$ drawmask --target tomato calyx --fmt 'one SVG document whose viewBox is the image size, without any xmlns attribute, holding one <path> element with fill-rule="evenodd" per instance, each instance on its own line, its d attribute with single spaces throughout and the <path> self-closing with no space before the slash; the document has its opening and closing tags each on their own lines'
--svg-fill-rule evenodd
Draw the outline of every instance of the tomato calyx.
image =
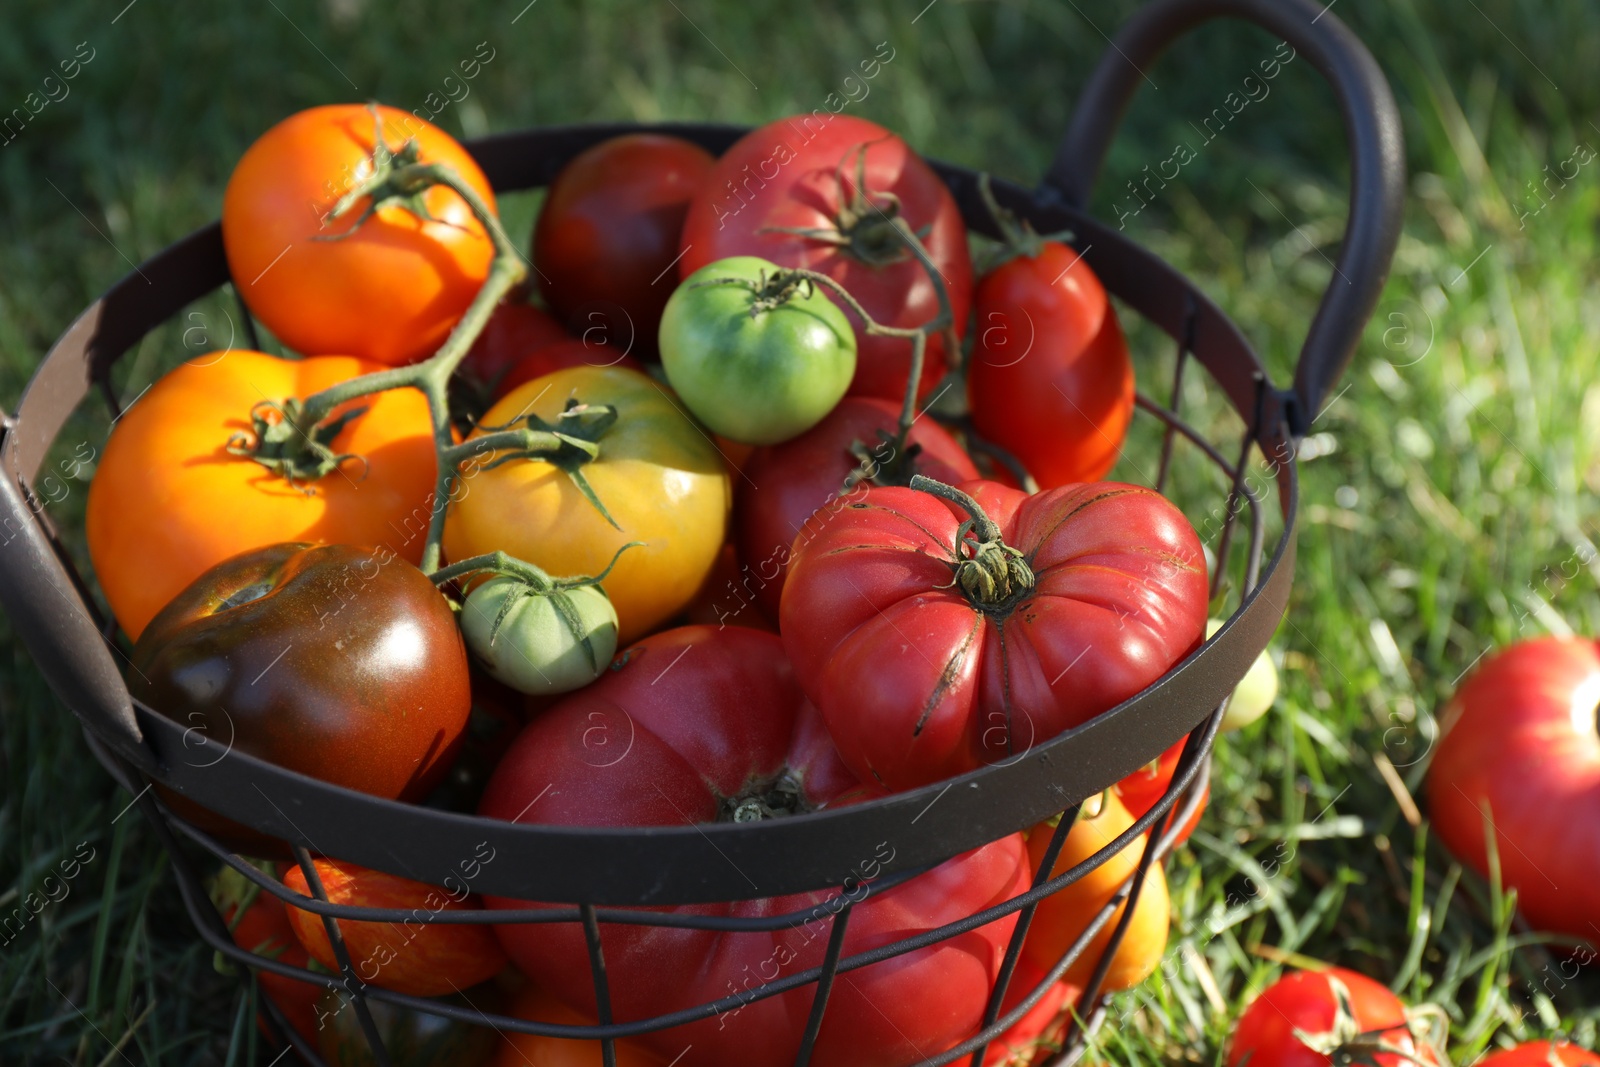
<svg viewBox="0 0 1600 1067">
<path fill-rule="evenodd" d="M 1396 1057 L 1403 1062 L 1429 1067 L 1430 1061 L 1421 1058 L 1415 1049 L 1415 1040 L 1411 1049 L 1396 1044 L 1388 1038 L 1397 1028 L 1412 1036 L 1410 1020 L 1400 1026 L 1363 1031 L 1357 1020 L 1351 993 L 1343 981 L 1335 975 L 1329 973 L 1326 980 L 1335 1002 L 1335 1015 L 1327 1031 L 1310 1032 L 1298 1027 L 1293 1030 L 1294 1037 L 1309 1049 L 1328 1057 L 1333 1067 L 1382 1067 L 1378 1057 L 1384 1055 Z"/>
<path fill-rule="evenodd" d="M 336 416 L 306 425 L 302 402 L 294 397 L 279 401 L 264 401 L 255 405 L 250 412 L 251 430 L 231 435 L 225 447 L 230 454 L 251 459 L 284 478 L 289 484 L 307 495 L 315 493 L 310 484 L 352 460 L 359 460 L 365 473 L 367 460 L 359 454 L 337 452 L 331 444 L 350 422 L 365 413 L 366 407 L 353 408 Z"/>
<path fill-rule="evenodd" d="M 484 434 L 442 451 L 443 460 L 453 470 L 478 455 L 493 454 L 493 458 L 480 469 L 490 470 L 515 460 L 535 459 L 551 464 L 564 472 L 580 492 L 613 528 L 622 530 L 593 489 L 582 468 L 600 455 L 602 439 L 618 421 L 619 411 L 614 405 L 585 403 L 574 397 L 568 399 L 562 412 L 550 423 L 533 412 L 498 426 L 480 426 Z"/>
<path fill-rule="evenodd" d="M 874 268 L 881 268 L 904 260 L 911 254 L 904 236 L 903 223 L 899 222 L 902 206 L 899 196 L 889 191 L 868 192 L 866 180 L 866 155 L 874 142 L 865 142 L 855 147 L 841 159 L 835 173 L 840 188 L 840 206 L 831 227 L 765 227 L 761 232 L 792 234 L 839 247 L 861 262 Z M 855 160 L 854 182 L 847 179 L 846 168 L 853 153 Z M 932 231 L 929 224 L 915 234 L 924 238 Z"/>
<path fill-rule="evenodd" d="M 1052 241 L 1068 243 L 1075 235 L 1068 229 L 1040 236 L 1028 220 L 1018 218 L 1016 214 L 1000 205 L 994 195 L 989 174 L 985 172 L 979 174 L 978 187 L 981 199 L 1000 232 L 1000 245 L 984 263 L 983 272 L 987 273 L 1015 258 L 1035 259 L 1042 254 L 1046 243 Z"/>
<path fill-rule="evenodd" d="M 957 504 L 970 515 L 958 527 L 956 537 L 958 557 L 952 564 L 954 575 L 951 585 L 959 586 L 974 607 L 991 615 L 1004 615 L 1033 592 L 1036 579 L 1024 553 L 1004 541 L 999 527 L 972 497 L 958 489 L 922 475 L 914 475 L 910 481 L 910 488 L 928 493 Z"/>
<path fill-rule="evenodd" d="M 749 290 L 755 296 L 750 305 L 750 316 L 754 318 L 782 306 L 799 294 L 808 299 L 815 293 L 817 274 L 803 269 L 780 268 L 770 274 L 764 269 L 760 270 L 756 279 L 741 278 L 731 276 L 711 278 L 691 283 L 690 288 L 697 289 L 715 286 L 731 285 Z"/>
<path fill-rule="evenodd" d="M 400 206 L 424 221 L 437 221 L 426 206 L 425 194 L 434 184 L 440 184 L 434 170 L 420 162 L 420 146 L 415 138 L 408 139 L 397 149 L 391 149 L 384 138 L 381 117 L 375 104 L 368 104 L 375 130 L 371 174 L 339 199 L 325 218 L 329 222 L 342 218 L 364 197 L 369 200 L 361 215 L 343 232 L 317 235 L 314 240 L 334 241 L 349 237 L 369 218 L 388 206 Z"/>
<path fill-rule="evenodd" d="M 801 782 L 790 771 L 785 770 L 774 779 L 763 782 L 753 782 L 737 795 L 720 799 L 718 821 L 740 823 L 753 822 L 809 812 L 814 809 L 807 799 Z"/>
</svg>

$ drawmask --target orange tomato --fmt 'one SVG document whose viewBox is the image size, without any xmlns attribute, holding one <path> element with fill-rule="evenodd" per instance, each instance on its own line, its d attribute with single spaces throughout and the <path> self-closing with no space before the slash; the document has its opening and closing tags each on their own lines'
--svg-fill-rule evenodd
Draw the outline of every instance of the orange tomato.
<svg viewBox="0 0 1600 1067">
<path fill-rule="evenodd" d="M 383 368 L 372 362 L 332 356 L 293 361 L 247 350 L 229 350 L 184 363 L 163 376 L 117 420 L 89 489 L 86 524 L 89 552 L 97 576 L 118 622 L 135 640 L 155 614 L 203 572 L 240 552 L 276 543 L 300 541 L 385 546 L 413 564 L 420 561 L 437 467 L 427 404 L 420 392 L 404 388 L 359 399 L 334 411 L 365 407 L 332 441 L 334 451 L 362 456 L 314 482 L 297 485 L 249 458 L 227 451 L 231 436 L 251 430 L 251 409 L 262 402 L 305 397 L 338 382 Z"/>
<path fill-rule="evenodd" d="M 1024 955 L 1042 969 L 1052 968 L 1139 865 L 1148 836 L 1142 835 L 1080 879 L 1040 902 L 1024 946 Z M 1154 971 L 1165 949 L 1169 927 L 1169 900 L 1164 872 L 1159 864 L 1151 865 L 1128 928 L 1106 974 L 1103 989 L 1114 992 L 1135 986 Z M 1084 813 L 1073 826 L 1051 872 L 1052 878 L 1084 861 L 1132 825 L 1133 818 L 1114 793 L 1106 793 L 1098 811 L 1091 814 L 1094 797 L 1084 803 Z M 1125 901 L 1065 973 L 1065 981 L 1081 986 L 1088 981 L 1126 907 Z M 1034 870 L 1038 870 L 1055 829 L 1046 821 L 1029 832 L 1028 846 Z"/>
<path fill-rule="evenodd" d="M 329 902 L 356 906 L 408 909 L 420 920 L 392 923 L 339 920 L 339 927 L 356 974 L 363 981 L 399 992 L 420 996 L 436 996 L 467 989 L 499 973 L 508 963 L 489 925 L 449 925 L 420 921 L 432 912 L 478 909 L 479 905 L 461 888 L 453 892 L 341 861 L 320 859 L 313 861 Z M 297 939 L 315 960 L 336 972 L 340 969 L 321 916 L 301 908 L 289 907 L 289 919 Z M 304 873 L 297 865 L 286 872 L 283 883 L 301 894 L 311 895 Z"/>
<path fill-rule="evenodd" d="M 507 1032 L 493 1067 L 603 1067 L 602 1044 L 597 1040 L 584 1041 Z M 565 1025 L 593 1025 L 594 1021 L 555 1000 L 536 987 L 528 986 L 514 998 L 508 1013 L 519 1018 Z M 616 1067 L 659 1067 L 666 1062 L 644 1047 L 627 1040 L 618 1040 L 616 1044 Z"/>
<path fill-rule="evenodd" d="M 422 358 L 437 350 L 483 285 L 493 257 L 493 244 L 465 201 L 453 190 L 437 185 L 422 195 L 432 222 L 399 205 L 389 205 L 355 227 L 369 201 L 364 199 L 337 221 L 326 217 L 340 197 L 371 175 L 376 136 L 374 116 L 365 104 L 318 106 L 290 116 L 267 131 L 245 152 L 231 175 L 224 194 L 222 225 L 225 252 L 235 285 L 252 312 L 285 344 L 308 355 L 348 354 L 396 366 Z M 414 137 L 421 162 L 448 166 L 494 210 L 490 184 L 469 154 L 447 133 L 399 109 L 378 107 L 385 142 L 394 151 Z"/>
</svg>

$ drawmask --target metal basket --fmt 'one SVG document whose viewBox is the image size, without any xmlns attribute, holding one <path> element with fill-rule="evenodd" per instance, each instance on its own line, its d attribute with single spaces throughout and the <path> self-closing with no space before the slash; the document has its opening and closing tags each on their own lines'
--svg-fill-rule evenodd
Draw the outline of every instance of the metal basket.
<svg viewBox="0 0 1600 1067">
<path fill-rule="evenodd" d="M 1175 439 L 1185 438 L 1222 471 L 1229 487 L 1213 574 L 1218 583 L 1242 549 L 1240 602 L 1216 635 L 1139 695 L 1007 764 L 857 806 L 749 824 L 603 829 L 513 824 L 380 799 L 299 775 L 237 752 L 221 764 L 222 746 L 131 700 L 118 667 L 113 623 L 102 618 L 31 488 L 49 449 L 73 409 L 97 386 L 117 415 L 109 369 L 149 331 L 229 280 L 218 223 L 201 229 L 147 261 L 79 316 L 39 365 L 13 418 L 0 413 L 0 454 L 9 477 L 0 479 L 0 601 L 56 695 L 80 717 L 90 749 L 139 805 L 172 855 L 177 884 L 200 935 L 221 954 L 255 968 L 349 989 L 377 1063 L 388 1063 L 367 1007 L 368 997 L 510 1031 L 601 1040 L 607 1067 L 615 1063 L 614 1039 L 668 1027 L 814 982 L 817 989 L 795 1065 L 807 1065 L 836 976 L 1019 913 L 979 1034 L 918 1064 L 981 1063 L 986 1045 L 1036 1004 L 1128 898 L 1129 904 L 1078 1004 L 1056 1064 L 1072 1062 L 1103 1012 L 1100 984 L 1149 866 L 1170 848 L 1175 828 L 1197 806 L 1224 701 L 1273 634 L 1287 604 L 1293 571 L 1298 493 L 1295 447 L 1350 358 L 1383 284 L 1399 232 L 1404 181 L 1400 119 L 1382 72 L 1359 40 L 1316 0 L 1159 0 L 1130 20 L 1093 73 L 1051 168 L 1037 191 L 995 182 L 997 200 L 1041 232 L 1066 230 L 1109 290 L 1178 346 L 1168 404 L 1138 396 L 1139 409 L 1165 424 L 1157 488 L 1164 488 Z M 1144 67 L 1193 26 L 1220 15 L 1243 17 L 1285 39 L 1334 85 L 1353 161 L 1349 221 L 1334 277 L 1309 328 L 1292 388 L 1275 388 L 1244 335 L 1185 277 L 1084 211 L 1091 187 Z M 486 841 L 498 857 L 472 884 L 475 891 L 572 905 L 527 911 L 433 912 L 423 922 L 582 922 L 596 984 L 599 1025 L 571 1027 L 490 1014 L 361 984 L 337 934 L 337 920 L 418 921 L 413 912 L 327 904 L 292 812 L 312 826 L 323 853 L 394 874 L 451 868 L 462 840 Z M 944 927 L 846 957 L 841 954 L 852 902 L 763 919 L 668 915 L 632 907 L 713 902 L 780 895 L 847 886 L 856 862 L 889 834 L 895 840 L 894 866 L 875 885 L 886 888 L 950 858 L 1065 811 L 1042 869 L 1051 870 L 1079 804 L 1155 758 L 1185 736 L 1189 737 L 1170 788 L 1160 803 L 1091 859 L 1003 904 Z M 611 1017 L 600 924 L 631 923 L 747 931 L 796 927 L 827 913 L 832 927 L 823 964 L 744 993 L 657 1018 L 617 1023 Z M 239 949 L 207 897 L 184 838 L 287 902 L 324 916 L 345 975 L 314 973 Z M 1036 904 L 1154 828 L 1139 868 L 1041 985 L 1003 1017 L 999 1011 Z M 538 129 L 487 138 L 467 145 L 498 191 L 545 185 L 579 151 L 622 132 L 661 129 L 720 153 L 745 131 L 728 125 L 616 125 Z M 152 780 L 293 846 L 316 898 L 293 894 L 166 809 L 146 788 Z M 1248 427 L 1238 442 L 1214 445 L 1178 414 L 1182 378 L 1197 360 Z M 973 230 L 995 235 L 973 170 L 936 163 Z M 1275 485 L 1283 533 L 1268 546 L 1263 501 L 1245 477 L 1258 450 Z M 321 1062 L 264 997 L 267 1016 L 310 1063 Z M 949 790 L 960 790 L 961 804 L 935 804 Z M 1247 537 L 1235 537 L 1237 521 L 1247 513 Z"/>
</svg>

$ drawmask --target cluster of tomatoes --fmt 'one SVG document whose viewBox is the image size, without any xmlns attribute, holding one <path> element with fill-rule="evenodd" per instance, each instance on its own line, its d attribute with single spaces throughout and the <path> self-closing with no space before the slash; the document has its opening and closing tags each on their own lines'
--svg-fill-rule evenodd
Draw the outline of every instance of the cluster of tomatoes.
<svg viewBox="0 0 1600 1067">
<path fill-rule="evenodd" d="M 499 225 L 492 189 L 470 156 L 442 131 L 386 107 L 332 106 L 290 116 L 245 152 L 224 195 L 223 240 L 233 280 L 256 319 L 300 358 L 233 349 L 190 360 L 166 374 L 117 420 L 89 494 L 88 541 L 99 584 L 133 646 L 133 695 L 212 741 L 358 791 L 419 802 L 446 791 L 487 818 L 581 826 L 666 825 L 775 818 L 858 802 L 1010 760 L 1146 688 L 1204 640 L 1208 569 L 1196 531 L 1159 492 L 1100 480 L 1115 462 L 1133 407 L 1132 365 L 1112 305 L 1086 262 L 989 203 L 1005 239 L 975 283 L 968 235 L 948 188 L 890 131 L 847 115 L 779 121 L 750 133 L 719 158 L 669 135 L 625 135 L 572 159 L 548 189 L 527 262 Z M 759 1066 L 793 1061 L 814 988 L 755 998 L 765 984 L 821 963 L 835 892 L 682 909 L 756 917 L 822 907 L 819 923 L 759 935 L 622 924 L 603 929 L 613 1017 L 635 1020 L 746 994 L 737 1010 L 624 1043 L 624 1062 Z M 495 1003 L 526 1018 L 591 1022 L 598 1016 L 585 937 L 578 924 L 383 924 L 339 923 L 360 981 L 418 996 L 458 995 L 489 981 Z M 1016 916 L 851 973 L 834 987 L 814 1058 L 833 1067 L 890 1067 L 976 1033 Z M 1054 827 L 1004 838 L 879 892 L 870 881 L 893 863 L 893 842 L 864 862 L 844 953 L 930 930 L 1009 899 L 1031 886 Z M 1148 842 L 1141 838 L 1037 908 L 1013 991 L 1037 985 L 1134 872 Z M 473 894 L 470 858 L 448 890 L 322 858 L 313 867 L 329 900 L 404 909 L 521 908 L 529 902 Z M 239 943 L 289 961 L 338 968 L 323 921 L 268 897 L 222 893 Z M 1081 864 L 1153 806 L 1174 776 L 1178 749 L 1083 807 L 1053 873 Z M 1103 986 L 1126 989 L 1152 973 L 1167 941 L 1164 873 L 1153 864 Z M 384 1009 L 391 1045 L 427 1047 L 425 1062 L 479 1062 L 494 1050 L 447 1022 Z M 1115 916 L 1046 999 L 993 1048 L 991 1061 L 1027 1053 L 1107 947 Z M 326 1050 L 355 1034 L 341 994 L 264 978 Z M 283 845 L 166 792 L 167 804 L 248 854 L 279 858 Z M 503 1046 L 513 1062 L 598 1062 L 599 1044 L 526 1037 Z M 1233 707 L 1234 726 L 1265 710 L 1276 682 Z M 469 721 L 475 704 L 511 726 L 485 741 Z M 292 889 L 308 892 L 305 870 L 275 867 Z"/>
</svg>

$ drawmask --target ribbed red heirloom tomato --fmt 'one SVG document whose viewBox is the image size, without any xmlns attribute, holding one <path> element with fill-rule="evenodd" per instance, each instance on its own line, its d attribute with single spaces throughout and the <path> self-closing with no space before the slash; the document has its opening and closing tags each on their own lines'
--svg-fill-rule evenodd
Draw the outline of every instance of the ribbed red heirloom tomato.
<svg viewBox="0 0 1600 1067">
<path fill-rule="evenodd" d="M 1416 1038 L 1409 1026 L 1404 1005 L 1388 988 L 1359 973 L 1336 967 L 1321 971 L 1299 971 L 1288 974 L 1261 993 L 1245 1010 L 1235 1027 L 1227 1055 L 1227 1067 L 1328 1067 L 1332 1064 L 1368 1064 L 1377 1067 L 1412 1067 L 1439 1062 L 1434 1051 Z M 1325 1052 L 1313 1048 L 1294 1033 L 1298 1028 Z"/>
<path fill-rule="evenodd" d="M 851 450 L 856 443 L 866 446 L 884 469 L 894 460 L 884 436 L 896 433 L 900 406 L 874 397 L 845 397 L 821 423 L 791 441 L 756 449 L 744 466 L 744 477 L 735 479 L 735 535 L 744 569 L 737 592 L 739 604 L 752 597 L 768 617 L 776 622 L 792 546 L 797 537 L 809 540 L 841 505 L 837 502 L 847 478 L 862 462 Z M 907 458 L 904 474 L 920 473 L 944 482 L 962 482 L 978 478 L 979 472 L 958 442 L 932 418 L 915 420 L 908 441 L 917 454 Z M 865 492 L 871 483 L 862 483 L 855 493 Z"/>
<path fill-rule="evenodd" d="M 1594 940 L 1600 920 L 1600 731 L 1597 727 L 1597 707 L 1600 703 L 1600 643 L 1590 639 L 1549 637 L 1515 643 L 1485 660 L 1457 691 L 1440 718 L 1441 735 L 1434 749 L 1425 785 L 1431 817 L 1446 847 L 1481 875 L 1488 871 L 1487 834 L 1492 826 L 1503 884 L 1518 891 L 1518 905 L 1535 927 Z"/>
<path fill-rule="evenodd" d="M 385 207 L 356 227 L 369 201 L 363 199 L 338 221 L 326 218 L 340 198 L 371 175 L 377 136 L 373 112 L 368 105 L 344 104 L 310 108 L 284 119 L 256 140 L 238 162 L 223 194 L 222 235 L 230 273 L 248 308 L 285 344 L 306 355 L 346 354 L 387 364 L 403 364 L 429 356 L 441 345 L 486 280 L 494 246 L 464 198 L 442 185 L 422 194 L 431 222 L 397 203 Z M 447 165 L 494 211 L 493 189 L 471 156 L 450 135 L 404 111 L 377 105 L 385 142 L 395 152 L 414 139 L 420 162 Z"/>
<path fill-rule="evenodd" d="M 920 237 L 948 288 L 957 336 L 964 334 L 971 302 L 972 270 L 964 224 L 950 191 L 932 169 L 897 136 L 877 124 L 853 116 L 815 114 L 776 121 L 746 134 L 719 159 L 691 206 L 684 224 L 679 274 L 682 279 L 711 262 L 733 255 L 760 256 L 784 267 L 813 269 L 842 284 L 879 324 L 910 328 L 923 325 L 939 313 L 934 282 L 897 234 L 892 220 L 899 217 Z M 899 400 L 905 392 L 912 348 L 908 339 L 865 335 L 853 314 L 859 358 L 849 393 Z M 929 338 L 920 390 L 930 389 L 942 377 L 947 356 L 942 338 Z M 858 163 L 865 152 L 865 187 L 858 182 Z"/>
<path fill-rule="evenodd" d="M 898 791 L 1020 757 L 1030 748 L 1112 707 L 1152 683 L 1199 644 L 1207 616 L 1206 569 L 1200 540 L 1181 512 L 1157 492 L 1133 485 L 1095 482 L 1028 495 L 994 482 L 978 481 L 937 491 L 970 498 L 964 503 L 915 488 L 875 488 L 838 510 L 814 538 L 796 546 L 781 605 L 780 630 L 798 678 L 823 715 L 845 761 L 864 779 Z"/>
<path fill-rule="evenodd" d="M 1521 1044 L 1514 1048 L 1494 1051 L 1475 1063 L 1472 1067 L 1600 1067 L 1600 1056 L 1565 1040 L 1547 1040 Z"/>
<path fill-rule="evenodd" d="M 574 333 L 603 329 L 605 343 L 640 359 L 654 352 L 662 311 L 678 282 L 673 270 L 690 201 L 704 185 L 715 161 L 706 150 L 684 139 L 662 134 L 638 133 L 616 137 L 592 146 L 568 162 L 552 182 L 534 230 L 532 251 L 539 289 L 554 312 Z"/>
<path fill-rule="evenodd" d="M 796 684 L 777 636 L 740 627 L 691 626 L 656 634 L 631 647 L 601 679 L 533 719 L 508 751 L 480 802 L 480 815 L 526 822 L 584 826 L 669 826 L 775 818 L 874 797 L 840 762 L 821 721 Z M 765 984 L 821 965 L 834 911 L 848 900 L 833 890 L 669 910 L 752 918 L 818 908 L 817 917 L 798 927 L 769 932 L 735 933 L 600 923 L 614 1019 L 637 1020 L 733 995 L 751 998 L 725 1014 L 640 1038 L 670 1059 L 685 1052 L 678 1067 L 786 1067 L 795 1057 L 816 986 L 808 985 L 757 1000 Z M 975 1034 L 1015 920 L 1012 915 L 951 939 L 841 975 L 833 987 L 812 1062 L 837 1067 L 897 1067 Z M 1010 835 L 881 892 L 870 881 L 898 870 L 892 839 L 860 858 L 843 952 L 847 955 L 941 926 L 1013 897 L 1030 883 L 1021 835 Z M 585 935 L 578 923 L 501 925 L 497 931 L 514 963 L 542 986 L 586 1014 L 596 1009 Z M 525 902 L 490 897 L 489 907 L 528 907 Z M 722 862 L 708 847 L 705 863 Z"/>
</svg>

